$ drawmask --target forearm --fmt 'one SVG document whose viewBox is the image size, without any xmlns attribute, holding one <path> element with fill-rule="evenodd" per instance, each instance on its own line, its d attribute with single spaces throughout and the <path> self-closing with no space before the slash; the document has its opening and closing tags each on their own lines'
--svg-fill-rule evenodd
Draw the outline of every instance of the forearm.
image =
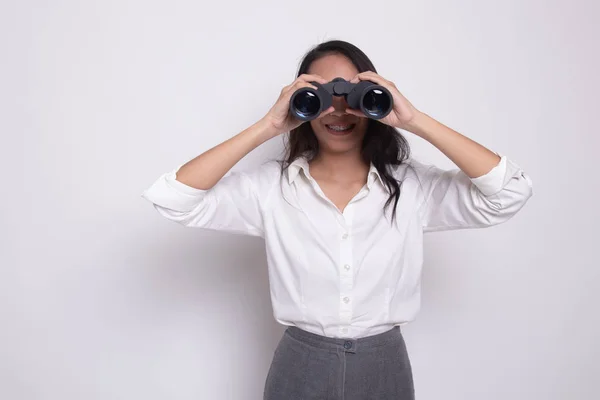
<svg viewBox="0 0 600 400">
<path fill-rule="evenodd" d="M 500 162 L 500 157 L 490 150 L 474 141 L 448 127 L 425 114 L 419 112 L 408 125 L 404 128 L 428 141 L 437 148 L 449 158 L 466 174 L 471 178 L 475 178 L 484 175 L 494 168 Z"/>
<path fill-rule="evenodd" d="M 181 182 L 197 189 L 207 190 L 211 188 L 238 162 L 251 151 L 275 135 L 269 125 L 262 120 L 233 137 L 207 151 L 186 163 L 178 170 L 176 179 Z"/>
</svg>

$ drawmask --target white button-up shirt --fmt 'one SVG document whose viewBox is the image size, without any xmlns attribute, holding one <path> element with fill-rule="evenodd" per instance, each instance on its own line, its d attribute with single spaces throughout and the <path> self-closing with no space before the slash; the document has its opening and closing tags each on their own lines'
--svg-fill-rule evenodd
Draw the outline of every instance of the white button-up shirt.
<svg viewBox="0 0 600 400">
<path fill-rule="evenodd" d="M 531 179 L 514 163 L 503 156 L 498 165 L 485 175 L 472 179 L 458 169 L 447 171 L 411 160 L 397 167 L 392 171 L 395 178 L 401 181 L 401 193 L 394 222 L 390 220 L 392 204 L 384 215 L 383 208 L 389 194 L 376 168 L 371 166 L 367 182 L 342 212 L 327 198 L 311 175 L 306 158 L 298 158 L 282 175 L 279 163 L 273 161 L 245 172 L 229 172 L 211 190 L 198 190 L 176 180 L 177 169 L 163 175 L 143 194 L 164 217 L 186 226 L 264 237 L 265 242 L 272 303 L 275 320 L 284 325 L 293 325 L 310 332 L 331 337 L 358 338 L 380 333 L 413 320 L 420 307 L 420 283 L 423 258 L 423 232 L 485 227 L 505 222 L 518 212 L 532 194 Z"/>
</svg>

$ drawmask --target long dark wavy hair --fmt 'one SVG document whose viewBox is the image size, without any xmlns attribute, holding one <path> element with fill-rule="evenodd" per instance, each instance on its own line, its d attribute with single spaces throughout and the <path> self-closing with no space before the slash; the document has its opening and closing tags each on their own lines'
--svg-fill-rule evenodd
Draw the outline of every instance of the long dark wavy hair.
<svg viewBox="0 0 600 400">
<path fill-rule="evenodd" d="M 361 156 L 368 165 L 373 164 L 378 171 L 385 185 L 389 189 L 390 195 L 384 206 L 384 212 L 393 202 L 392 221 L 395 217 L 397 204 L 399 200 L 401 183 L 392 176 L 392 169 L 406 161 L 410 155 L 410 147 L 406 139 L 395 128 L 370 118 L 364 139 L 362 143 Z M 318 45 L 311 49 L 304 57 L 300 64 L 297 76 L 307 73 L 311 64 L 322 57 L 332 54 L 339 54 L 344 56 L 352 62 L 359 72 L 371 71 L 377 72 L 373 64 L 366 54 L 357 47 L 347 42 L 338 40 L 332 40 Z M 285 159 L 281 164 L 283 173 L 293 161 L 302 156 L 306 157 L 310 161 L 319 153 L 319 144 L 311 126 L 308 122 L 290 131 L 285 147 L 286 154 Z"/>
</svg>

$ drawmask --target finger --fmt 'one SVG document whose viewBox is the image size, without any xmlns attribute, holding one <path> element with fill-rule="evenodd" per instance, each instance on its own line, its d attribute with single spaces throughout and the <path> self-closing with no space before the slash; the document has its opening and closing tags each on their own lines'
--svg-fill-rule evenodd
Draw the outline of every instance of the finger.
<svg viewBox="0 0 600 400">
<path fill-rule="evenodd" d="M 370 80 L 380 85 L 385 86 L 389 86 L 393 87 L 395 86 L 393 82 L 386 79 L 376 73 L 371 71 L 368 71 L 364 73 L 364 79 L 362 80 Z"/>
<path fill-rule="evenodd" d="M 320 76 L 315 74 L 302 74 L 295 80 L 298 81 L 298 80 L 308 82 L 313 81 L 317 82 L 321 84 L 325 84 L 329 82 Z"/>
<path fill-rule="evenodd" d="M 359 75 L 358 73 L 357 75 L 350 80 L 350 82 L 355 84 L 360 82 Z"/>
<path fill-rule="evenodd" d="M 321 118 L 325 116 L 330 114 L 335 111 L 335 107 L 331 106 L 326 110 L 321 113 L 318 118 Z"/>
<path fill-rule="evenodd" d="M 400 93 L 399 90 L 394 83 L 386 79 L 375 73 L 369 71 L 364 73 L 359 74 L 359 78 L 362 80 L 367 80 L 384 87 L 391 92 L 393 97 Z"/>
<path fill-rule="evenodd" d="M 310 87 L 316 90 L 318 88 L 308 82 L 315 81 L 324 84 L 328 82 L 321 77 L 317 75 L 302 74 L 298 77 L 290 84 L 282 88 L 281 94 L 285 94 L 294 88 L 296 84 L 301 83 L 309 83 Z"/>
<path fill-rule="evenodd" d="M 303 74 L 298 77 L 298 79 L 309 82 L 311 81 L 315 81 L 319 83 L 324 84 L 328 83 L 328 81 L 319 75 L 315 74 Z"/>
<path fill-rule="evenodd" d="M 317 87 L 307 82 L 301 81 L 299 81 L 294 84 L 289 86 L 289 87 L 286 91 L 282 93 L 281 97 L 286 99 L 289 100 L 294 93 L 298 90 L 307 87 L 307 88 L 311 88 L 317 91 Z"/>
<path fill-rule="evenodd" d="M 348 114 L 353 115 L 359 117 L 365 118 L 364 112 L 363 114 L 360 110 L 356 110 L 349 108 L 348 108 L 344 111 Z"/>
<path fill-rule="evenodd" d="M 379 75 L 371 71 L 365 71 L 367 72 L 359 73 L 357 77 L 362 81 L 369 80 L 383 86 L 387 86 L 391 83 Z"/>
<path fill-rule="evenodd" d="M 371 71 L 364 71 L 357 74 L 356 77 L 359 80 L 364 80 L 368 79 L 369 75 L 370 75 Z"/>
<path fill-rule="evenodd" d="M 314 89 L 317 90 L 317 87 L 314 85 L 308 82 L 303 81 L 299 81 L 295 83 L 292 87 L 293 90 L 297 90 L 305 87 L 309 87 Z"/>
<path fill-rule="evenodd" d="M 292 93 L 301 88 L 305 87 L 309 87 L 314 89 L 317 90 L 317 87 L 307 82 L 303 81 L 295 81 L 295 82 L 285 88 L 284 89 L 283 93 L 286 94 Z"/>
<path fill-rule="evenodd" d="M 368 70 L 369 71 L 364 71 L 359 73 L 358 75 L 361 76 L 367 76 L 369 75 L 374 76 L 372 75 L 376 76 L 380 76 L 378 74 L 372 71 Z"/>
<path fill-rule="evenodd" d="M 286 93 L 291 87 L 291 85 L 286 85 L 288 86 L 284 86 L 281 90 L 280 94 L 282 95 Z"/>
</svg>

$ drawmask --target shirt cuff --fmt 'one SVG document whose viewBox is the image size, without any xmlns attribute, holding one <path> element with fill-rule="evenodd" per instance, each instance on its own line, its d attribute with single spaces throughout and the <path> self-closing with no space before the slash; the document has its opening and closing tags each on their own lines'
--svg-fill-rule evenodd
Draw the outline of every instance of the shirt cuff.
<svg viewBox="0 0 600 400">
<path fill-rule="evenodd" d="M 476 178 L 471 178 L 471 182 L 486 196 L 490 196 L 499 192 L 503 189 L 504 185 L 505 176 L 507 171 L 507 157 L 499 155 L 501 158 L 500 162 L 491 170 L 486 174 Z"/>
<path fill-rule="evenodd" d="M 207 190 L 196 189 L 181 182 L 176 180 L 176 174 L 181 167 L 181 165 L 169 173 L 164 174 L 155 181 L 153 185 L 143 192 L 142 197 L 148 200 L 154 204 L 172 210 L 182 212 L 187 212 L 193 210 L 201 201 L 206 194 Z"/>
</svg>

